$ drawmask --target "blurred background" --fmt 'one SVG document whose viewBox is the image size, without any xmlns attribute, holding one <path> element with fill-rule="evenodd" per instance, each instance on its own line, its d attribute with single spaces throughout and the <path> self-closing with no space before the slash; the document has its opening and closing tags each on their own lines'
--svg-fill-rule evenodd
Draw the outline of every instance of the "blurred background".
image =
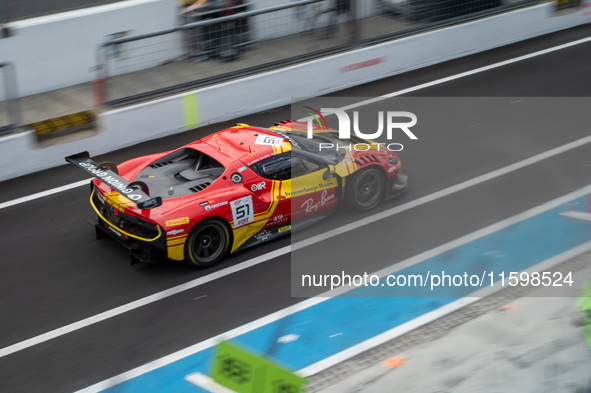
<svg viewBox="0 0 591 393">
<path fill-rule="evenodd" d="M 340 0 L 296 1 L 272 0 L 219 0 L 176 2 L 172 0 L 146 1 L 46 1 L 42 2 L 4 0 L 1 6 L 0 20 L 3 34 L 2 76 L 5 81 L 1 90 L 3 106 L 1 127 L 6 131 L 13 127 L 27 124 L 40 136 L 58 127 L 50 125 L 49 120 L 81 113 L 74 121 L 79 129 L 82 124 L 93 127 L 91 111 L 123 106 L 170 94 L 370 45 L 461 22 L 536 4 L 536 0 L 406 1 L 385 0 L 367 1 Z M 556 9 L 579 9 L 578 0 L 572 0 L 556 5 Z M 53 96 L 68 108 L 48 104 Z M 26 96 L 19 108 L 9 102 Z M 73 126 L 68 117 L 64 128 Z"/>
<path fill-rule="evenodd" d="M 591 356 L 585 342 L 587 312 L 576 304 L 584 281 L 589 279 L 591 154 L 588 128 L 591 0 L 126 0 L 122 1 L 0 0 L 0 298 L 0 392 L 207 392 L 186 376 L 199 372 L 210 376 L 218 341 L 229 339 L 307 379 L 306 392 L 461 391 L 504 392 L 542 391 L 585 392 L 591 382 Z M 97 241 L 91 224 L 96 218 L 88 202 L 88 182 L 81 171 L 65 166 L 64 157 L 87 150 L 96 161 L 120 163 L 131 158 L 171 150 L 239 122 L 266 127 L 304 114 L 290 105 L 293 97 L 327 98 L 348 110 L 391 110 L 402 104 L 397 98 L 418 100 L 410 105 L 420 114 L 416 141 L 406 141 L 399 155 L 409 179 L 409 192 L 363 215 L 345 209 L 304 231 L 232 255 L 211 269 L 198 270 L 170 261 L 129 266 L 127 253 L 111 240 Z M 423 271 L 438 267 L 480 271 L 501 266 L 522 271 L 537 269 L 577 277 L 560 295 L 530 283 L 492 293 L 472 291 L 435 296 L 395 297 L 366 295 L 311 297 L 325 291 L 318 288 L 303 295 L 292 290 L 304 266 L 335 275 L 345 268 L 355 272 L 387 274 L 414 266 Z M 383 253 L 363 252 L 377 241 Z"/>
</svg>

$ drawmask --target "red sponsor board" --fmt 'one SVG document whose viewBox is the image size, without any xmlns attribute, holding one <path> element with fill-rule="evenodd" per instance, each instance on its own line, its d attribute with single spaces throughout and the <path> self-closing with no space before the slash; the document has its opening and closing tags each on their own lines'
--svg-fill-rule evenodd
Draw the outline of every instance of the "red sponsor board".
<svg viewBox="0 0 591 393">
<path fill-rule="evenodd" d="M 378 57 L 380 58 L 376 58 L 361 62 L 348 65 L 341 68 L 341 72 L 348 72 L 368 67 L 376 65 L 383 63 L 387 61 L 387 57 Z"/>
</svg>

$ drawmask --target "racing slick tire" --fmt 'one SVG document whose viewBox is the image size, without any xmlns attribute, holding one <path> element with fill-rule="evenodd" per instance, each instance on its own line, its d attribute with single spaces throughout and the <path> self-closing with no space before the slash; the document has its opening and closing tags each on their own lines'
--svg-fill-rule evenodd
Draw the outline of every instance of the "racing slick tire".
<svg viewBox="0 0 591 393">
<path fill-rule="evenodd" d="M 186 244 L 185 254 L 186 256 L 185 260 L 188 264 L 202 268 L 209 267 L 219 262 L 225 255 L 230 245 L 230 231 L 228 227 L 222 220 L 216 219 L 207 219 L 195 226 L 188 237 Z"/>
<path fill-rule="evenodd" d="M 366 168 L 353 176 L 353 178 L 347 181 L 345 192 L 345 203 L 351 208 L 358 211 L 366 211 L 374 208 L 383 200 L 386 188 L 386 181 L 383 172 L 377 168 Z"/>
</svg>

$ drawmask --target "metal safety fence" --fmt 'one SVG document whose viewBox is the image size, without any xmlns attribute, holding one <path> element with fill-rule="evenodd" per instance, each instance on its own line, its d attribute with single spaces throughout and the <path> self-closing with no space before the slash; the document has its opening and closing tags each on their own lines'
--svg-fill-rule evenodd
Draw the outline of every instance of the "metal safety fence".
<svg viewBox="0 0 591 393">
<path fill-rule="evenodd" d="M 186 8 L 180 15 L 182 24 L 177 27 L 148 34 L 127 37 L 119 36 L 103 43 L 99 48 L 97 58 L 97 74 L 94 83 L 96 105 L 115 107 L 291 64 L 353 48 L 393 39 L 402 36 L 537 3 L 540 0 L 293 0 L 289 3 L 257 10 L 254 4 L 243 0 L 219 1 L 202 1 L 200 6 Z"/>
<path fill-rule="evenodd" d="M 6 134 L 14 131 L 18 127 L 20 120 L 20 115 L 18 103 L 18 94 L 16 84 L 16 80 L 15 69 L 11 63 L 0 63 L 0 135 Z"/>
</svg>

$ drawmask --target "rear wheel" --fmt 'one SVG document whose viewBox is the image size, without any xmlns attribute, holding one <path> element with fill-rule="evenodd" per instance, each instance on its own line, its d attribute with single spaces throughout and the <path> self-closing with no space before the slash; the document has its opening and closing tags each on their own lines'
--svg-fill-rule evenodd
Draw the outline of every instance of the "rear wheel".
<svg viewBox="0 0 591 393">
<path fill-rule="evenodd" d="M 191 232 L 186 243 L 186 261 L 192 265 L 203 268 L 211 266 L 219 262 L 225 255 L 229 247 L 230 239 L 230 233 L 228 228 L 221 220 L 211 219 L 198 224 Z"/>
<path fill-rule="evenodd" d="M 372 209 L 376 206 L 383 200 L 385 192 L 385 181 L 383 173 L 378 168 L 368 168 L 354 175 L 352 179 L 347 181 L 346 188 L 346 196 L 345 200 L 348 205 L 355 210 L 364 211 Z"/>
</svg>

